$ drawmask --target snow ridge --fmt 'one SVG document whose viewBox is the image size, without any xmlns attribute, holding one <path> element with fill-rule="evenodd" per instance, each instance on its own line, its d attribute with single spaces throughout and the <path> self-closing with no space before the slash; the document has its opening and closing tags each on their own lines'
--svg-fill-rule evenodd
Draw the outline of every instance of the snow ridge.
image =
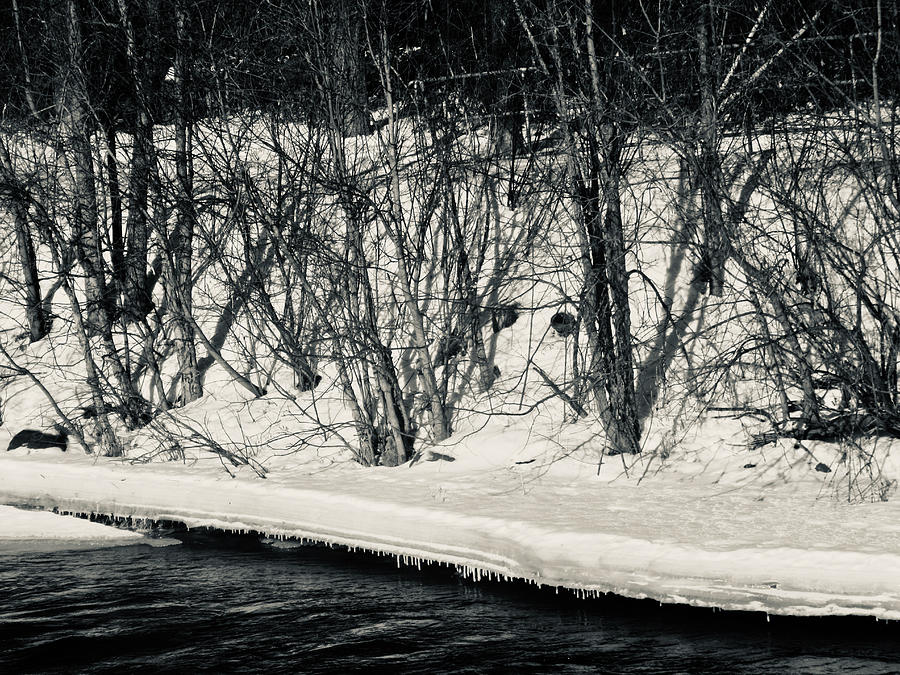
<svg viewBox="0 0 900 675">
<path fill-rule="evenodd" d="M 900 559 L 897 529 L 860 521 L 860 532 L 837 532 L 834 538 L 811 547 L 794 532 L 773 532 L 766 543 L 741 526 L 732 541 L 690 536 L 691 512 L 681 514 L 689 528 L 662 541 L 617 531 L 612 522 L 624 512 L 621 489 L 604 489 L 585 518 L 585 505 L 574 499 L 568 512 L 559 508 L 558 495 L 530 493 L 526 502 L 539 507 L 554 498 L 556 509 L 522 509 L 523 500 L 511 494 L 494 496 L 485 509 L 486 495 L 426 506 L 422 489 L 427 481 L 392 482 L 390 473 L 382 480 L 352 480 L 352 474 L 292 481 L 292 486 L 242 479 L 222 479 L 220 475 L 162 465 L 134 466 L 75 458 L 52 462 L 31 456 L 0 457 L 0 503 L 55 508 L 65 512 L 181 522 L 190 527 L 208 527 L 235 532 L 255 532 L 272 538 L 316 542 L 395 556 L 399 564 L 419 565 L 424 561 L 451 565 L 471 579 L 522 579 L 536 584 L 574 589 L 583 597 L 606 593 L 694 605 L 795 615 L 869 615 L 884 619 L 900 619 Z M 695 498 L 698 519 L 715 513 L 709 504 Z M 868 531 L 866 542 L 840 548 L 846 534 L 853 540 Z M 652 520 L 649 503 L 640 503 L 639 490 L 629 494 Z M 771 527 L 764 509 L 759 516 L 763 529 Z M 835 511 L 832 504 L 818 515 Z M 634 528 L 623 521 L 623 532 Z M 448 480 L 449 495 L 456 484 Z"/>
</svg>

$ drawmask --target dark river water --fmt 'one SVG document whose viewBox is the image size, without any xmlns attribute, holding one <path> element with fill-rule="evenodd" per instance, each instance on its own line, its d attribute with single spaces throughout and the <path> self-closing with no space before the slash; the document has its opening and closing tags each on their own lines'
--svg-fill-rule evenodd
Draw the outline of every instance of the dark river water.
<svg viewBox="0 0 900 675">
<path fill-rule="evenodd" d="M 253 539 L 202 538 L 163 548 L 141 546 L 75 551 L 0 552 L 0 673 L 45 672 L 286 672 L 554 673 L 577 672 L 642 673 L 900 673 L 900 625 L 866 619 L 804 620 L 673 607 L 613 598 L 586 601 L 520 584 L 473 583 L 444 568 L 398 569 L 392 560 L 315 547 L 273 551 Z"/>
</svg>

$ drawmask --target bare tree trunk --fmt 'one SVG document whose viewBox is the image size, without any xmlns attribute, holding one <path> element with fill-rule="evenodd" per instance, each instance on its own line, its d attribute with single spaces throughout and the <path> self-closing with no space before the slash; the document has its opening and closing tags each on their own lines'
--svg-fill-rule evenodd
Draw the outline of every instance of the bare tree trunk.
<svg viewBox="0 0 900 675">
<path fill-rule="evenodd" d="M 84 318 L 74 291 L 68 279 L 67 272 L 63 272 L 62 282 L 64 290 L 69 300 L 77 334 L 81 343 L 86 373 L 86 380 L 91 396 L 92 406 L 96 413 L 94 420 L 94 438 L 101 450 L 101 454 L 117 457 L 124 454 L 124 447 L 109 422 L 108 409 L 102 393 L 101 371 L 97 366 L 91 349 L 89 333 L 84 323 Z"/>
<path fill-rule="evenodd" d="M 149 184 L 154 164 L 154 153 L 152 124 L 149 117 L 145 111 L 141 111 L 134 134 L 131 171 L 129 177 L 129 206 L 127 228 L 127 251 L 125 261 L 125 306 L 130 315 L 136 318 L 145 316 L 152 306 L 147 275 L 147 259 L 149 230 L 148 219 L 148 202 Z"/>
<path fill-rule="evenodd" d="M 388 117 L 387 127 L 386 158 L 388 177 L 388 216 L 385 220 L 385 233 L 395 252 L 397 268 L 396 276 L 403 305 L 412 330 L 412 348 L 418 360 L 417 368 L 429 409 L 433 442 L 440 442 L 449 437 L 451 432 L 445 404 L 437 379 L 429 350 L 424 318 L 421 306 L 412 285 L 415 272 L 410 269 L 411 255 L 406 246 L 407 228 L 404 217 L 400 177 L 398 122 L 396 118 L 392 71 L 386 30 L 382 27 L 378 34 L 379 44 L 374 45 L 369 35 L 368 47 L 373 63 L 377 70 Z"/>
<path fill-rule="evenodd" d="M 155 161 L 155 150 L 153 142 L 153 125 L 149 110 L 148 93 L 145 86 L 146 72 L 145 54 L 139 50 L 129 7 L 130 0 L 117 0 L 121 24 L 126 40 L 126 52 L 133 82 L 134 94 L 138 109 L 133 138 L 131 165 L 128 184 L 129 194 L 127 232 L 127 249 L 124 262 L 124 311 L 133 319 L 143 318 L 150 310 L 152 303 L 149 293 L 147 274 L 148 226 L 148 202 L 149 184 Z"/>
<path fill-rule="evenodd" d="M 614 349 L 613 338 L 610 326 L 611 308 L 606 284 L 607 272 L 607 256 L 600 204 L 600 160 L 596 144 L 592 143 L 590 163 L 592 174 L 587 181 L 574 176 L 576 198 L 579 207 L 580 221 L 582 270 L 583 278 L 579 311 L 587 336 L 588 355 L 587 360 L 587 386 L 581 393 L 592 392 L 596 404 L 605 420 L 610 407 L 605 382 L 613 370 L 612 356 Z"/>
<path fill-rule="evenodd" d="M 354 296 L 352 303 L 357 307 L 356 316 L 360 318 L 364 341 L 369 342 L 369 350 L 374 358 L 372 363 L 375 379 L 381 393 L 382 405 L 392 439 L 396 456 L 391 463 L 400 464 L 406 461 L 412 448 L 413 436 L 408 414 L 405 409 L 395 366 L 390 352 L 383 343 L 378 332 L 377 317 L 374 297 L 362 248 L 362 236 L 358 226 L 359 218 L 355 217 L 351 220 L 357 224 L 349 244 L 351 253 L 350 269 L 360 272 L 350 271 Z"/>
<path fill-rule="evenodd" d="M 606 212 L 603 224 L 605 245 L 608 256 L 606 271 L 606 282 L 610 295 L 612 330 L 614 340 L 613 367 L 610 374 L 609 403 L 615 422 L 614 449 L 623 452 L 640 453 L 640 426 L 637 413 L 634 379 L 634 363 L 632 345 L 627 268 L 621 210 L 621 189 L 622 173 L 621 164 L 622 136 L 616 125 L 610 125 L 612 129 L 612 136 L 605 141 L 607 146 L 604 161 L 603 191 L 606 204 Z"/>
<path fill-rule="evenodd" d="M 107 180 L 110 209 L 110 228 L 112 269 L 114 285 L 121 287 L 125 279 L 125 267 L 124 260 L 125 252 L 123 232 L 123 209 L 118 168 L 116 157 L 117 145 L 115 122 L 109 122 L 106 130 L 106 150 Z"/>
<path fill-rule="evenodd" d="M 391 201 L 392 221 L 386 229 L 397 255 L 397 275 L 403 300 L 413 332 L 413 346 L 418 356 L 425 393 L 428 399 L 431 412 L 431 422 L 434 442 L 440 442 L 449 437 L 450 431 L 429 351 L 422 312 L 410 284 L 410 274 L 407 263 L 408 253 L 404 244 L 404 234 L 400 200 L 399 167 L 394 137 L 390 142 L 389 155 L 391 182 Z M 388 124 L 393 127 L 393 120 Z"/>
<path fill-rule="evenodd" d="M 636 404 L 625 248 L 621 211 L 622 151 L 624 140 L 620 123 L 611 114 L 603 88 L 604 81 L 608 84 L 620 75 L 613 64 L 604 62 L 605 70 L 601 70 L 594 37 L 593 1 L 585 0 L 585 42 L 590 78 L 591 117 L 586 134 L 586 153 L 587 176 L 577 176 L 576 194 L 581 194 L 584 237 L 582 255 L 586 272 L 582 300 L 586 313 L 581 319 L 587 325 L 590 349 L 592 387 L 611 441 L 610 453 L 640 453 L 640 428 Z M 601 197 L 606 209 L 601 216 Z"/>
<path fill-rule="evenodd" d="M 462 298 L 462 311 L 457 310 L 455 320 L 465 327 L 464 332 L 460 331 L 453 336 L 462 335 L 467 342 L 470 358 L 475 364 L 478 370 L 478 381 L 480 392 L 488 391 L 493 385 L 496 375 L 493 359 L 488 357 L 482 332 L 483 324 L 478 299 L 478 287 L 477 276 L 483 257 L 477 249 L 481 239 L 480 233 L 476 231 L 475 235 L 467 238 L 460 213 L 460 206 L 456 198 L 447 155 L 444 150 L 441 158 L 444 207 L 443 219 L 445 236 L 456 251 L 456 281 L 457 291 Z M 473 266 L 470 256 L 470 248 L 474 241 L 478 255 Z M 486 175 L 480 195 L 488 192 L 488 181 L 493 179 Z M 446 370 L 444 382 L 440 389 L 442 396 L 446 397 Z"/>
<path fill-rule="evenodd" d="M 91 333 L 98 333 L 109 329 L 108 300 L 100 237 L 96 187 L 91 144 L 91 135 L 85 75 L 82 65 L 82 40 L 76 0 L 66 0 L 65 29 L 66 57 L 59 76 L 62 82 L 62 89 L 58 100 L 61 134 L 65 144 L 65 157 L 72 173 L 74 196 L 73 203 L 72 236 L 77 258 L 85 274 L 86 326 Z"/>
<path fill-rule="evenodd" d="M 346 270 L 339 290 L 350 329 L 347 337 L 353 346 L 350 358 L 357 358 L 362 355 L 362 364 L 357 367 L 355 390 L 350 379 L 346 352 L 339 355 L 341 376 L 346 397 L 355 397 L 351 408 L 367 411 L 365 415 L 356 413 L 357 432 L 363 458 L 371 451 L 373 462 L 395 465 L 405 462 L 412 448 L 414 438 L 408 414 L 405 409 L 396 370 L 390 352 L 383 343 L 379 334 L 374 296 L 368 276 L 369 268 L 364 251 L 360 216 L 351 202 L 344 206 L 348 217 L 345 235 Z M 390 436 L 393 453 L 388 451 L 387 436 Z M 377 422 L 380 407 L 383 423 Z M 336 344 L 338 351 L 343 351 L 339 340 Z M 370 378 L 376 389 L 377 394 L 373 393 Z"/>
<path fill-rule="evenodd" d="M 48 333 L 48 324 L 42 308 L 42 300 L 34 247 L 28 227 L 27 213 L 21 205 L 17 203 L 12 205 L 18 255 L 22 266 L 26 298 L 25 308 L 29 326 L 29 339 L 31 343 L 40 340 Z"/>
<path fill-rule="evenodd" d="M 603 160 L 595 141 L 589 140 L 589 156 L 590 175 L 579 197 L 582 226 L 582 253 L 584 276 L 580 313 L 588 338 L 588 370 L 589 386 L 602 419 L 610 435 L 611 453 L 640 453 L 640 429 L 637 414 L 630 329 L 630 310 L 628 302 L 628 285 L 621 215 L 621 171 L 620 164 L 621 140 L 612 125 L 606 125 L 606 152 Z M 601 211 L 601 194 L 606 207 L 605 212 Z"/>
<path fill-rule="evenodd" d="M 356 6 L 360 0 L 332 0 L 334 16 L 332 21 L 333 51 L 338 82 L 334 92 L 336 99 L 342 135 L 348 137 L 370 133 L 370 125 L 366 89 L 365 72 L 362 56 L 362 41 L 361 37 L 363 17 Z"/>
<path fill-rule="evenodd" d="M 17 184 L 13 165 L 5 141 L 0 141 L 0 175 L 5 183 L 12 188 L 8 206 L 12 212 L 18 256 L 22 268 L 25 293 L 25 306 L 29 329 L 29 341 L 34 342 L 40 340 L 46 335 L 49 329 L 47 318 L 42 306 L 42 298 L 35 250 L 28 222 L 28 207 L 24 195 L 16 188 Z"/>
<path fill-rule="evenodd" d="M 349 408 L 352 416 L 357 437 L 357 448 L 354 453 L 358 462 L 365 466 L 372 466 L 377 464 L 378 454 L 377 442 L 375 436 L 375 427 L 366 407 L 360 404 L 357 393 L 354 389 L 353 382 L 339 341 L 335 339 L 333 357 L 337 367 L 339 381 L 345 402 Z"/>
<path fill-rule="evenodd" d="M 697 28 L 701 88 L 699 181 L 701 193 L 704 229 L 704 246 L 699 272 L 700 279 L 708 280 L 710 294 L 719 298 L 723 294 L 726 256 L 726 243 L 722 210 L 721 179 L 721 167 L 718 146 L 718 120 L 714 60 L 712 45 L 712 30 L 713 8 L 709 2 L 703 4 L 702 17 Z"/>
<path fill-rule="evenodd" d="M 759 269 L 738 251 L 735 251 L 735 257 L 747 276 L 756 287 L 763 291 L 773 310 L 775 319 L 782 328 L 784 341 L 787 345 L 787 352 L 794 363 L 796 381 L 802 392 L 802 414 L 805 422 L 818 424 L 821 420 L 818 400 L 815 393 L 812 369 L 798 338 L 798 328 L 791 319 L 791 312 L 784 302 L 783 291 L 776 287 L 766 270 Z"/>
<path fill-rule="evenodd" d="M 176 37 L 175 72 L 176 106 L 175 124 L 176 222 L 174 231 L 169 239 L 168 287 L 174 315 L 175 343 L 182 386 L 181 404 L 186 404 L 202 396 L 202 388 L 197 363 L 194 323 L 192 319 L 192 265 L 194 222 L 191 111 L 190 72 L 186 10 L 182 0 L 175 2 Z"/>
<path fill-rule="evenodd" d="M 11 0 L 11 6 L 16 32 L 16 39 L 19 53 L 22 64 L 25 83 L 25 88 L 24 93 L 29 110 L 34 117 L 38 118 L 38 110 L 34 98 L 33 85 L 31 77 L 31 71 L 28 58 L 28 54 L 24 46 L 22 37 L 21 20 L 20 12 L 17 0 Z"/>
</svg>

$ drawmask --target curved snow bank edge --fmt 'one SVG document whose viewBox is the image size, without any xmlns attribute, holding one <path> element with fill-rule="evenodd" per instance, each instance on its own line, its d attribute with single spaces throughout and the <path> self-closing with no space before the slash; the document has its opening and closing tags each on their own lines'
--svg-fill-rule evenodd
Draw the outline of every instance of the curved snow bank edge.
<svg viewBox="0 0 900 675">
<path fill-rule="evenodd" d="M 0 503 L 46 508 L 65 512 L 181 522 L 190 527 L 208 527 L 230 531 L 253 531 L 270 537 L 300 539 L 391 555 L 408 564 L 426 561 L 452 565 L 471 578 L 520 579 L 546 586 L 574 589 L 581 595 L 613 593 L 627 597 L 718 608 L 792 615 L 863 615 L 900 620 L 900 555 L 846 551 L 806 551 L 782 547 L 712 550 L 593 532 L 559 530 L 538 522 L 500 520 L 447 509 L 392 502 L 313 489 L 277 488 L 241 481 L 226 482 L 205 476 L 182 477 L 99 465 L 92 466 L 28 462 L 15 464 L 15 479 L 0 486 Z"/>
</svg>

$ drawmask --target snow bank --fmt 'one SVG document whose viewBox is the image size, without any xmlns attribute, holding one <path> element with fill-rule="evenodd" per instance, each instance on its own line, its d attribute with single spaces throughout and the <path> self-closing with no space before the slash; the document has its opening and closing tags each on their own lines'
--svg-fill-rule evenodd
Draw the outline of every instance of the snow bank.
<svg viewBox="0 0 900 675">
<path fill-rule="evenodd" d="M 18 551 L 32 548 L 51 549 L 88 548 L 138 544 L 147 542 L 147 538 L 136 532 L 126 531 L 81 519 L 53 513 L 19 509 L 13 507 L 0 505 L 0 552 Z"/>
<path fill-rule="evenodd" d="M 64 511 L 180 521 L 192 527 L 204 526 L 343 545 L 392 555 L 409 565 L 425 559 L 453 565 L 475 578 L 522 578 L 538 584 L 578 589 L 585 594 L 613 592 L 624 596 L 730 609 L 801 615 L 865 615 L 900 620 L 900 512 L 892 503 L 849 506 L 815 498 L 818 487 L 811 481 L 804 490 L 766 485 L 764 500 L 754 491 L 712 480 L 634 482 L 573 481 L 547 474 L 524 473 L 517 467 L 479 468 L 477 476 L 452 463 L 436 462 L 390 470 L 338 465 L 323 471 L 280 469 L 264 480 L 247 475 L 228 477 L 212 463 L 133 465 L 78 456 L 53 457 L 10 453 L 0 458 L 0 503 L 57 508 Z"/>
</svg>

